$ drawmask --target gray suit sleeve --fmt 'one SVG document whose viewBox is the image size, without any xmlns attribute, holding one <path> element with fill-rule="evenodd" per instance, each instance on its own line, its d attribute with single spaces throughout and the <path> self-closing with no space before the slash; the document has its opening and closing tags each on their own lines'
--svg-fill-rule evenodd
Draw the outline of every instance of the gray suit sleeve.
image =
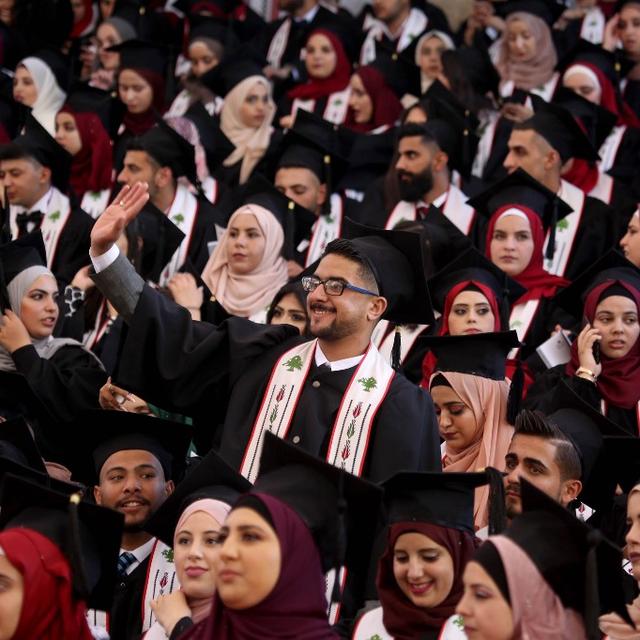
<svg viewBox="0 0 640 640">
<path fill-rule="evenodd" d="M 133 315 L 145 284 L 143 280 L 126 257 L 120 254 L 116 260 L 108 267 L 99 273 L 91 273 L 91 277 L 99 289 L 123 318 L 128 323 Z"/>
</svg>

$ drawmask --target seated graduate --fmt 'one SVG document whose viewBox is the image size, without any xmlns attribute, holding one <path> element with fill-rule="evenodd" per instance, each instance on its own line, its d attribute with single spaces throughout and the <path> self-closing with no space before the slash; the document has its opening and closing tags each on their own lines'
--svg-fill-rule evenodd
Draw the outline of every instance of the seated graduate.
<svg viewBox="0 0 640 640">
<path fill-rule="evenodd" d="M 53 333 L 60 312 L 58 304 L 58 287 L 53 273 L 45 266 L 44 244 L 38 231 L 0 247 L 0 297 L 4 311 L 0 325 L 0 370 L 10 376 L 21 377 L 54 421 L 66 422 L 72 420 L 83 409 L 98 408 L 97 395 L 107 376 L 100 361 L 79 342 L 69 338 L 54 338 Z M 56 434 L 42 423 L 35 436 L 47 457 L 61 452 Z M 0 407 L 7 409 L 21 400 L 28 403 L 30 398 L 17 397 L 12 383 L 7 382 L 6 388 L 0 392 Z"/>
<path fill-rule="evenodd" d="M 425 93 L 436 79 L 442 78 L 443 71 L 442 62 L 442 54 L 446 51 L 455 49 L 455 45 L 451 37 L 446 33 L 435 29 L 428 31 L 417 40 L 414 51 L 415 63 L 420 67 L 421 83 L 421 94 Z"/>
<path fill-rule="evenodd" d="M 124 514 L 124 525 L 117 562 L 118 576 L 113 603 L 110 608 L 93 607 L 89 617 L 91 624 L 107 630 L 111 637 L 125 640 L 136 639 L 155 622 L 150 602 L 163 593 L 169 593 L 178 587 L 175 577 L 175 569 L 168 546 L 143 529 L 150 517 L 161 505 L 182 477 L 192 432 L 186 425 L 138 414 L 100 410 L 86 413 L 77 420 L 73 429 L 75 444 L 73 458 L 69 463 L 74 478 L 93 488 L 93 496 L 97 504 Z"/>
<path fill-rule="evenodd" d="M 572 389 L 593 406 L 630 433 L 637 436 L 640 423 L 638 404 L 640 400 L 640 326 L 639 322 L 640 298 L 640 271 L 616 252 L 612 251 L 597 262 L 558 296 L 556 302 L 574 316 L 582 308 L 585 323 L 571 347 L 571 360 L 565 365 L 558 365 L 539 375 L 529 392 L 526 402 L 528 407 L 547 411 L 550 398 L 549 390 L 555 388 L 561 379 L 567 380 Z"/>
<path fill-rule="evenodd" d="M 306 304 L 306 293 L 300 282 L 292 282 L 285 285 L 277 292 L 272 301 L 267 314 L 266 324 L 288 324 L 297 328 L 302 336 L 309 336 L 309 319 L 307 315 Z"/>
<path fill-rule="evenodd" d="M 510 384 L 505 378 L 505 364 L 508 351 L 519 343 L 515 331 L 505 332 L 423 338 L 437 357 L 436 369 L 430 380 L 430 391 L 439 418 L 440 434 L 444 441 L 442 448 L 442 463 L 444 472 L 469 472 L 482 470 L 487 466 L 501 468 L 513 434 L 513 427 L 510 423 L 515 417 L 517 402 L 509 398 Z M 488 488 L 477 488 L 474 512 L 474 524 L 477 530 L 487 525 L 489 515 Z"/>
<path fill-rule="evenodd" d="M 305 282 L 311 333 L 317 339 L 305 340 L 294 327 L 254 324 L 235 317 L 217 326 L 192 321 L 189 313 L 147 287 L 113 245 L 126 221 L 134 218 L 147 199 L 144 185 L 136 185 L 129 193 L 126 189 L 100 219 L 92 251 L 97 263 L 96 283 L 121 313 L 130 327 L 114 383 L 164 408 L 193 416 L 200 434 L 233 466 L 252 481 L 264 430 L 277 430 L 280 436 L 300 444 L 304 450 L 336 463 L 357 475 L 382 480 L 399 470 L 440 470 L 437 429 L 430 397 L 393 370 L 371 343 L 371 336 L 382 315 L 389 319 L 432 321 L 425 280 L 423 248 L 417 235 L 396 231 L 366 230 L 369 235 L 330 242 L 324 257 Z M 282 405 L 287 389 L 299 400 Z M 347 418 L 354 427 L 342 432 L 341 426 Z"/>
<path fill-rule="evenodd" d="M 254 487 L 236 502 L 218 536 L 216 592 L 209 620 L 186 633 L 184 638 L 210 638 L 235 640 L 297 638 L 301 640 L 332 639 L 340 637 L 331 627 L 328 617 L 329 605 L 341 597 L 343 586 L 367 568 L 377 524 L 381 493 L 379 488 L 301 451 L 271 434 L 267 434 L 260 464 L 260 473 Z M 343 568 L 339 578 L 326 581 L 325 573 Z"/>
<path fill-rule="evenodd" d="M 462 574 L 465 566 L 481 542 L 474 535 L 473 513 L 475 489 L 490 482 L 497 483 L 498 495 L 493 497 L 498 507 L 502 499 L 500 472 L 495 470 L 479 473 L 398 473 L 383 484 L 386 510 L 386 521 L 390 525 L 385 550 L 378 564 L 377 584 L 380 606 L 365 613 L 357 622 L 353 634 L 353 640 L 364 640 L 376 637 L 382 640 L 399 640 L 456 638 L 453 622 L 446 622 L 453 614 L 463 591 Z M 494 515 L 495 524 L 499 527 L 497 514 Z"/>
<path fill-rule="evenodd" d="M 215 452 L 211 451 L 186 476 L 145 525 L 145 529 L 173 549 L 173 560 L 180 589 L 166 595 L 161 595 L 150 603 L 157 620 L 144 636 L 144 640 L 165 640 L 179 637 L 186 629 L 205 621 L 211 611 L 216 581 L 215 559 L 219 532 L 231 508 L 241 494 L 250 490 L 252 485 L 223 461 Z"/>
<path fill-rule="evenodd" d="M 637 267 L 640 267 L 640 209 L 636 209 L 629 221 L 625 234 L 620 240 L 619 245 L 626 258 Z"/>
<path fill-rule="evenodd" d="M 95 219 L 108 204 L 112 185 L 112 161 L 113 145 L 110 135 L 114 115 L 113 97 L 107 92 L 84 85 L 70 93 L 55 119 L 55 139 L 72 157 L 69 182 L 70 190 L 82 209 Z"/>
<path fill-rule="evenodd" d="M 622 586 L 622 552 L 599 532 L 578 520 L 574 515 L 524 479 L 522 485 L 523 512 L 502 535 L 492 536 L 479 548 L 464 572 L 464 593 L 456 612 L 462 617 L 468 637 L 480 640 L 497 639 L 511 640 L 571 638 L 577 640 L 600 637 L 598 629 L 599 613 L 614 611 L 628 619 Z"/>
<path fill-rule="evenodd" d="M 80 493 L 66 494 L 8 473 L 3 479 L 0 501 L 2 512 L 0 519 L 0 572 L 3 580 L 2 601 L 2 638 L 18 640 L 31 638 L 91 640 L 94 636 L 87 621 L 87 606 L 110 607 L 116 575 L 115 566 L 123 520 L 121 514 L 81 501 Z"/>
</svg>

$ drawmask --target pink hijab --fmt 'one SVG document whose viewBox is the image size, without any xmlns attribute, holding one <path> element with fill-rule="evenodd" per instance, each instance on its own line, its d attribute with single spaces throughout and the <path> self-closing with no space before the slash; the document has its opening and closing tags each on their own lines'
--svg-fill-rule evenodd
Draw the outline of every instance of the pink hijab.
<svg viewBox="0 0 640 640">
<path fill-rule="evenodd" d="M 207 514 L 221 526 L 231 509 L 230 505 L 215 499 L 206 498 L 195 501 L 186 507 L 182 513 L 175 528 L 174 541 L 174 547 L 176 546 L 178 534 L 190 516 L 198 512 L 202 512 Z M 194 598 L 187 595 L 187 603 L 191 611 L 191 617 L 194 623 L 198 623 L 207 617 L 211 609 L 213 601 L 213 596 L 202 598 Z"/>
<path fill-rule="evenodd" d="M 507 404 L 510 385 L 506 380 L 493 380 L 475 375 L 453 372 L 437 372 L 431 377 L 430 385 L 436 375 L 441 375 L 447 380 L 453 390 L 471 410 L 476 422 L 476 430 L 473 443 L 462 453 L 453 453 L 445 446 L 442 464 L 444 472 L 471 472 L 480 471 L 489 466 L 503 469 L 505 456 L 508 450 L 514 430 L 507 420 Z M 489 488 L 487 484 L 475 491 L 474 524 L 477 530 L 488 525 L 488 510 Z"/>
<path fill-rule="evenodd" d="M 202 278 L 217 300 L 228 313 L 240 317 L 249 317 L 267 308 L 274 296 L 288 280 L 287 263 L 281 255 L 284 239 L 283 229 L 272 213 L 265 208 L 255 204 L 248 204 L 242 206 L 233 213 L 228 222 L 229 229 L 238 216 L 244 214 L 254 215 L 265 238 L 264 252 L 258 267 L 252 272 L 245 274 L 236 274 L 229 270 L 227 248 L 228 243 L 225 235 L 217 245 L 204 268 Z"/>
<path fill-rule="evenodd" d="M 489 537 L 489 541 L 494 545 L 502 561 L 511 598 L 511 606 L 514 624 L 514 636 L 522 640 L 586 640 L 587 636 L 582 618 L 578 612 L 564 607 L 560 599 L 551 588 L 527 554 L 513 540 L 501 535 Z"/>
</svg>

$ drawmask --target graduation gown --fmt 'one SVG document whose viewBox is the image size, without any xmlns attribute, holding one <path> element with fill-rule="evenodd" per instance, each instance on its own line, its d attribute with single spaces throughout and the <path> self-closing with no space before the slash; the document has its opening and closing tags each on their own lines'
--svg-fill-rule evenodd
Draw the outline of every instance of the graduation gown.
<svg viewBox="0 0 640 640">
<path fill-rule="evenodd" d="M 150 560 L 150 555 L 129 574 L 120 577 L 116 584 L 113 602 L 109 618 L 109 632 L 111 640 L 139 640 L 142 632 L 142 603 L 145 590 L 147 573 Z"/>
<path fill-rule="evenodd" d="M 139 280 L 121 255 L 109 268 L 94 277 L 97 284 L 121 312 L 130 325 L 115 376 L 117 383 L 155 404 L 196 418 L 200 434 L 212 443 L 220 441 L 219 452 L 228 463 L 239 469 L 274 365 L 286 351 L 306 341 L 292 326 L 257 325 L 244 319 L 232 318 L 217 326 L 192 321 L 188 311 L 163 298 Z M 362 475 L 374 481 L 380 481 L 400 470 L 440 470 L 438 427 L 432 403 L 428 395 L 401 376 L 395 375 L 375 417 Z M 331 371 L 313 364 L 305 382 L 286 438 L 312 455 L 325 456 L 332 426 L 353 370 Z M 127 300 L 120 296 L 127 291 Z"/>
</svg>

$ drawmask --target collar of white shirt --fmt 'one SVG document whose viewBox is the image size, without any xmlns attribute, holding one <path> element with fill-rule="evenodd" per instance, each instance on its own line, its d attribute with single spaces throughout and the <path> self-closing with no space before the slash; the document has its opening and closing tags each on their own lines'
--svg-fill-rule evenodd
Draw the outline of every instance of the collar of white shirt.
<svg viewBox="0 0 640 640">
<path fill-rule="evenodd" d="M 151 539 L 142 545 L 137 548 L 129 551 L 136 557 L 136 562 L 134 562 L 127 568 L 126 573 L 129 574 L 141 563 L 149 556 L 151 552 L 156 541 L 156 537 L 152 537 Z M 122 554 L 125 550 L 121 548 L 119 553 Z"/>
<path fill-rule="evenodd" d="M 51 198 L 52 192 L 53 187 L 50 188 L 32 207 L 28 208 L 28 211 L 40 211 L 46 215 L 48 212 L 48 208 L 49 202 Z"/>
<path fill-rule="evenodd" d="M 327 364 L 330 368 L 332 372 L 340 371 L 352 368 L 358 365 L 364 356 L 364 354 L 331 362 L 329 362 L 326 356 L 323 352 L 318 344 L 315 351 L 315 363 L 317 367 Z"/>
<path fill-rule="evenodd" d="M 299 18 L 294 18 L 295 23 L 300 23 L 304 22 L 311 23 L 315 17 L 321 5 L 317 4 L 309 10 L 305 15 Z"/>
</svg>

